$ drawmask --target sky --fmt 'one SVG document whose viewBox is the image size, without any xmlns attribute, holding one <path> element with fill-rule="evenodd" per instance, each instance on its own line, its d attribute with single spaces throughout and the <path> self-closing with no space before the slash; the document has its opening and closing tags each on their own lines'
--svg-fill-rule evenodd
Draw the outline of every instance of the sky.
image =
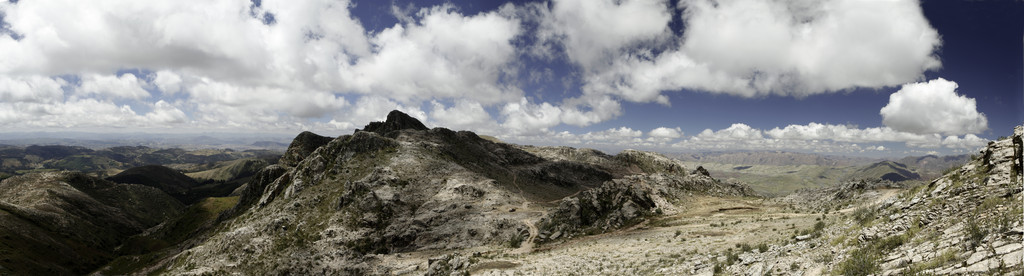
<svg viewBox="0 0 1024 276">
<path fill-rule="evenodd" d="M 311 131 L 325 135 L 344 135 L 398 108 L 431 126 L 473 131 L 515 143 L 588 147 L 611 151 L 630 148 L 670 152 L 757 150 L 812 152 L 840 155 L 890 156 L 972 153 L 1024 121 L 1024 1 L 781 1 L 761 0 L 711 1 L 562 0 L 544 1 L 403 1 L 319 0 L 129 1 L 0 1 L 0 135 L 35 131 L 58 132 L 237 133 L 253 136 Z"/>
</svg>

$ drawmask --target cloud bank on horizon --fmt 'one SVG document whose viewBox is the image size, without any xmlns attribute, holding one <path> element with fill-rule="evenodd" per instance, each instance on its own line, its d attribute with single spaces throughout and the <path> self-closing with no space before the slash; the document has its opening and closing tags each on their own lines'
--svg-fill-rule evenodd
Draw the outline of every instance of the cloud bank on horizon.
<svg viewBox="0 0 1024 276">
<path fill-rule="evenodd" d="M 512 141 L 541 141 L 573 145 L 608 145 L 683 150 L 732 149 L 773 149 L 842 152 L 882 151 L 894 143 L 925 150 L 980 148 L 987 140 L 976 136 L 989 128 L 986 115 L 978 111 L 975 99 L 958 94 L 956 80 L 926 79 L 923 73 L 940 69 L 941 36 L 927 21 L 917 1 L 682 1 L 676 5 L 665 1 L 557 0 L 550 2 L 507 3 L 495 9 L 468 14 L 455 4 L 421 7 L 392 5 L 389 15 L 399 23 L 377 30 L 367 27 L 353 11 L 355 4 L 345 0 L 274 1 L 88 1 L 56 0 L 1 2 L 0 11 L 0 127 L 9 130 L 57 129 L 102 130 L 125 128 L 164 131 L 174 130 L 277 131 L 311 130 L 345 132 L 381 118 L 391 109 L 400 109 L 430 125 L 478 131 Z M 723 124 L 721 129 L 687 133 L 675 125 L 635 130 L 627 126 L 576 133 L 554 130 L 560 126 L 590 127 L 612 121 L 628 112 L 623 103 L 671 105 L 670 93 L 707 93 L 739 98 L 790 97 L 795 100 L 819 94 L 842 94 L 857 88 L 901 87 L 878 112 L 879 127 L 814 123 L 755 129 L 740 121 Z M 562 91 L 539 91 L 527 88 L 537 83 L 558 83 Z M 549 64 L 566 64 L 573 72 L 556 76 Z"/>
</svg>

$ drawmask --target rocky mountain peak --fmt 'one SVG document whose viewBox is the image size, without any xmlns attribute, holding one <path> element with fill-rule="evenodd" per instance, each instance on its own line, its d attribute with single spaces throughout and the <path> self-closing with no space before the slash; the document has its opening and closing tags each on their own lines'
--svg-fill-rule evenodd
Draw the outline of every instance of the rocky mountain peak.
<svg viewBox="0 0 1024 276">
<path fill-rule="evenodd" d="M 372 122 L 365 126 L 361 131 L 374 132 L 381 135 L 385 135 L 391 132 L 405 129 L 420 130 L 430 130 L 422 122 L 398 110 L 392 110 L 387 116 L 386 121 L 382 122 Z"/>
<path fill-rule="evenodd" d="M 281 158 L 280 163 L 287 166 L 294 166 L 296 165 L 318 148 L 330 142 L 333 138 L 318 135 L 309 131 L 305 131 L 296 136 L 296 137 L 291 143 L 285 153 Z"/>
</svg>

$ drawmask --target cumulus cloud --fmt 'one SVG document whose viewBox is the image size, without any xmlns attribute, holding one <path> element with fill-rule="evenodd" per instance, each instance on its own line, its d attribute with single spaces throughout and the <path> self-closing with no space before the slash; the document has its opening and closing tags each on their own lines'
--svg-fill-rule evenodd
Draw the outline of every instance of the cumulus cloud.
<svg viewBox="0 0 1024 276">
<path fill-rule="evenodd" d="M 537 32 L 538 44 L 542 45 L 554 43 L 562 44 L 569 59 L 579 64 L 583 71 L 599 70 L 611 64 L 620 51 L 670 35 L 668 24 L 672 19 L 668 4 L 663 1 L 622 1 L 602 0 L 598 1 L 576 0 L 553 1 L 550 11 L 544 8 L 540 11 L 540 26 Z M 541 47 L 544 53 L 549 53 L 550 49 Z"/>
<path fill-rule="evenodd" d="M 887 105 L 880 110 L 885 125 L 897 130 L 921 134 L 941 133 L 949 135 L 976 134 L 987 129 L 987 119 L 984 113 L 977 112 L 976 100 L 956 93 L 957 83 L 939 78 L 926 82 L 912 83 L 904 85 L 900 90 L 892 94 Z"/>
<path fill-rule="evenodd" d="M 742 123 L 736 123 L 725 129 L 714 131 L 710 129 L 706 129 L 694 137 L 699 140 L 716 141 L 726 141 L 749 140 L 757 140 L 763 138 L 762 131 L 751 127 Z"/>
<path fill-rule="evenodd" d="M 985 146 L 989 141 L 972 134 L 967 134 L 962 138 L 955 136 L 949 136 L 942 140 L 942 144 L 944 147 L 958 149 L 976 149 Z"/>
<path fill-rule="evenodd" d="M 698 1 L 680 2 L 685 29 L 681 37 L 664 32 L 673 8 L 662 2 L 640 1 L 599 1 L 594 9 L 577 7 L 577 1 L 556 1 L 545 15 L 552 19 L 545 20 L 546 31 L 537 33 L 541 41 L 555 40 L 545 45 L 559 45 L 565 48 L 566 56 L 586 72 L 583 77 L 585 93 L 613 95 L 631 101 L 668 103 L 662 92 L 683 89 L 693 89 L 744 96 L 771 94 L 801 96 L 860 87 L 875 88 L 897 85 L 919 79 L 924 71 L 940 68 L 941 63 L 933 53 L 941 44 L 938 33 L 929 25 L 916 1 L 867 2 L 843 0 L 819 1 Z M 638 16 L 645 19 L 622 28 L 602 27 L 628 15 Z M 649 45 L 668 45 L 663 47 L 653 47 Z"/>
<path fill-rule="evenodd" d="M 375 54 L 361 59 L 349 70 L 342 71 L 340 80 L 342 84 L 357 92 L 384 95 L 401 101 L 424 100 L 431 98 L 467 98 L 486 104 L 513 101 L 522 96 L 517 87 L 501 84 L 500 80 L 511 70 L 510 66 L 516 57 L 516 50 L 511 41 L 520 31 L 518 20 L 502 15 L 498 10 L 471 16 L 462 16 L 451 4 L 436 7 L 421 9 L 416 15 L 421 19 L 416 23 L 400 24 L 382 31 L 369 40 L 378 49 Z"/>
<path fill-rule="evenodd" d="M 457 100 L 450 108 L 441 103 L 436 101 L 432 102 L 432 110 L 429 115 L 430 119 L 438 124 L 436 125 L 457 130 L 470 130 L 480 132 L 492 132 L 496 131 L 496 126 L 490 115 L 479 102 L 468 100 Z"/>
<path fill-rule="evenodd" d="M 683 133 L 679 127 L 673 128 L 662 127 L 658 127 L 650 131 L 647 135 L 653 138 L 666 139 L 674 139 L 682 137 Z"/>
<path fill-rule="evenodd" d="M 519 102 L 508 103 L 502 108 L 501 113 L 504 119 L 502 126 L 517 135 L 532 134 L 541 134 L 547 132 L 549 128 L 557 125 L 561 123 L 562 110 L 558 107 L 546 102 L 539 104 L 530 103 L 526 98 L 522 98 Z"/>
<path fill-rule="evenodd" d="M 954 149 L 973 149 L 984 145 L 988 141 L 971 134 L 963 136 L 948 136 L 944 138 L 938 134 L 920 134 L 904 132 L 887 127 L 859 128 L 853 126 L 812 123 L 805 125 L 791 125 L 781 128 L 777 127 L 769 130 L 756 129 L 741 123 L 736 123 L 725 129 L 717 130 L 706 129 L 699 134 L 674 144 L 672 147 L 686 149 L 730 149 L 779 149 L 845 152 L 857 152 L 864 150 L 884 151 L 888 148 L 881 145 L 862 145 L 860 144 L 903 143 L 909 147 L 922 148 L 935 148 L 944 147 Z"/>
<path fill-rule="evenodd" d="M 124 74 L 120 76 L 91 74 L 83 76 L 81 85 L 78 89 L 79 94 L 90 94 L 118 99 L 131 99 L 138 100 L 150 97 L 150 94 L 143 87 L 146 83 L 140 80 L 133 74 Z"/>
<path fill-rule="evenodd" d="M 0 102 L 9 102 L 51 103 L 63 101 L 64 97 L 64 93 L 62 87 L 69 84 L 61 78 L 52 78 L 39 76 L 13 77 L 0 74 Z"/>
<path fill-rule="evenodd" d="M 639 138 L 643 136 L 643 132 L 626 127 L 620 127 L 596 132 L 588 132 L 580 136 L 580 139 L 585 143 L 593 144 L 598 143 L 615 144 L 620 145 L 638 143 L 643 141 Z"/>
</svg>

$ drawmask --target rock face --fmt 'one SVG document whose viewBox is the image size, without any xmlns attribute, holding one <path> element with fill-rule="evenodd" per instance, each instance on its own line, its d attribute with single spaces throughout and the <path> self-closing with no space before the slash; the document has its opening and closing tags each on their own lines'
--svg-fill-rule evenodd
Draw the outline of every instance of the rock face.
<svg viewBox="0 0 1024 276">
<path fill-rule="evenodd" d="M 692 175 L 678 162 L 658 154 L 627 150 L 615 156 L 584 149 L 517 146 L 483 139 L 471 132 L 440 128 L 428 129 L 417 120 L 394 110 L 385 122 L 375 122 L 351 135 L 342 135 L 314 149 L 311 143 L 293 142 L 293 147 L 277 166 L 269 166 L 255 176 L 240 193 L 239 204 L 223 216 L 221 229 L 171 257 L 174 261 L 157 262 L 170 274 L 231 273 L 252 274 L 389 274 L 376 254 L 434 250 L 445 250 L 509 244 L 533 229 L 533 221 L 540 219 L 544 229 L 561 232 L 549 238 L 604 231 L 626 226 L 655 213 L 658 208 L 674 208 L 671 202 L 685 199 L 689 194 L 750 195 L 752 190 L 742 185 L 723 183 L 704 175 Z M 445 271 L 469 268 L 458 256 L 431 264 L 431 271 Z M 316 136 L 302 134 L 297 140 Z"/>
<path fill-rule="evenodd" d="M 114 183 L 79 173 L 65 172 L 49 172 L 12 177 L 0 182 L 0 258 L 0 274 L 49 275 L 82 275 L 112 260 L 114 250 L 127 238 L 161 222 L 179 213 L 183 207 L 179 202 L 155 188 L 141 185 Z"/>
</svg>

